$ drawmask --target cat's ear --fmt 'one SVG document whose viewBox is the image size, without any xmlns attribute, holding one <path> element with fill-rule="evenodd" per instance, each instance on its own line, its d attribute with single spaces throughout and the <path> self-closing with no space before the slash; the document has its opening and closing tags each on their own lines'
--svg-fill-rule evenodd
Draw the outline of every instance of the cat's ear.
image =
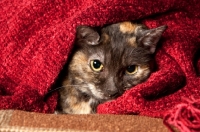
<svg viewBox="0 0 200 132">
<path fill-rule="evenodd" d="M 148 48 L 152 54 L 154 53 L 158 42 L 160 40 L 162 33 L 168 28 L 166 27 L 168 26 L 164 25 L 156 28 L 151 29 L 147 29 L 143 27 L 137 29 L 136 34 L 138 43 L 144 47 Z"/>
<path fill-rule="evenodd" d="M 97 45 L 99 44 L 99 42 L 100 36 L 97 31 L 95 31 L 92 27 L 84 26 L 79 26 L 77 27 L 76 36 L 79 44 Z"/>
</svg>

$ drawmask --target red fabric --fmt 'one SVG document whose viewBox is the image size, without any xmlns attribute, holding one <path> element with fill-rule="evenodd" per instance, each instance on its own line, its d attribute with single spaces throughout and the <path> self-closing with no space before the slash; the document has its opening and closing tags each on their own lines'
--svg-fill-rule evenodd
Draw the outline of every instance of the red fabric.
<svg viewBox="0 0 200 132">
<path fill-rule="evenodd" d="M 164 0 L 160 1 L 150 0 L 109 0 L 102 0 L 98 1 L 94 0 L 67 0 L 63 1 L 59 0 L 44 1 L 38 0 L 1 0 L 0 3 L 0 92 L 0 109 L 20 109 L 30 111 L 42 112 L 46 113 L 53 112 L 56 106 L 57 95 L 55 94 L 44 101 L 43 99 L 45 95 L 52 86 L 67 59 L 72 47 L 75 33 L 75 29 L 77 25 L 101 26 L 105 24 L 115 23 L 120 21 L 131 20 L 139 20 L 151 28 L 162 25 L 168 25 L 168 29 L 163 35 L 162 39 L 156 54 L 157 69 L 146 82 L 139 85 L 129 90 L 116 100 L 99 105 L 98 109 L 98 113 L 129 114 L 136 114 L 145 115 L 153 117 L 163 117 L 164 113 L 182 102 L 181 97 L 189 97 L 200 98 L 200 54 L 199 56 L 200 48 L 200 0 Z"/>
<path fill-rule="evenodd" d="M 199 132 L 200 130 L 200 99 L 197 100 L 192 98 L 193 99 L 184 99 L 187 100 L 183 103 L 179 104 L 174 108 L 168 112 L 167 113 L 165 116 L 164 121 L 165 124 L 172 130 L 171 125 L 176 126 L 180 131 L 187 132 Z"/>
</svg>

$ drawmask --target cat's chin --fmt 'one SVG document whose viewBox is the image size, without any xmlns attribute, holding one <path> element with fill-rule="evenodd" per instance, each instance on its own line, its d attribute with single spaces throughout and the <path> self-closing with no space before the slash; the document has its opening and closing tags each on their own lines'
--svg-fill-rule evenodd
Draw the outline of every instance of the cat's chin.
<svg viewBox="0 0 200 132">
<path fill-rule="evenodd" d="M 115 100 L 117 97 L 113 98 L 115 97 L 110 97 L 98 98 L 94 97 L 94 99 L 101 103 L 108 102 Z"/>
<path fill-rule="evenodd" d="M 96 97 L 93 95 L 90 96 L 90 97 L 100 103 L 106 102 L 107 101 L 112 99 L 108 97 L 101 97 L 103 98 Z"/>
</svg>

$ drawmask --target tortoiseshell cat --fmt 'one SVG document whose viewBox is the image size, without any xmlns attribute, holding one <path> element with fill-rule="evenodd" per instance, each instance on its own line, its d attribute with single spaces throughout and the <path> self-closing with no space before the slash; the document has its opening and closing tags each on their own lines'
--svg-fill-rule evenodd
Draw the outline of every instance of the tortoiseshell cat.
<svg viewBox="0 0 200 132">
<path fill-rule="evenodd" d="M 114 99 L 122 94 L 126 90 L 144 81 L 149 77 L 151 72 L 150 63 L 152 59 L 152 54 L 155 52 L 156 46 L 162 34 L 165 30 L 167 26 L 161 26 L 153 29 L 149 29 L 145 26 L 140 24 L 136 24 L 129 22 L 120 22 L 122 23 L 113 24 L 109 26 L 102 28 L 99 34 L 95 29 L 85 26 L 78 26 L 77 31 L 75 45 L 75 50 L 71 59 L 68 65 L 68 71 L 62 85 L 64 86 L 59 92 L 60 96 L 58 104 L 59 106 L 58 113 L 80 114 L 84 114 L 95 113 L 97 105 L 106 101 Z"/>
</svg>

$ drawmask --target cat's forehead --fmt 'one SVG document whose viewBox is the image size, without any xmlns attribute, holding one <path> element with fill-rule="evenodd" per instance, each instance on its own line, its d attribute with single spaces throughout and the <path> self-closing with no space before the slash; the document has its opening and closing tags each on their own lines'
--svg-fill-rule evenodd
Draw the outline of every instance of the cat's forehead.
<svg viewBox="0 0 200 132">
<path fill-rule="evenodd" d="M 144 25 L 140 24 L 133 23 L 128 21 L 123 22 L 114 24 L 113 24 L 109 26 L 105 27 L 105 30 L 107 28 L 109 30 L 113 30 L 114 28 L 115 32 L 117 29 L 119 33 L 120 32 L 126 34 L 126 33 L 131 34 L 135 34 L 137 30 L 137 28 L 141 27 L 142 25 L 144 28 Z"/>
<path fill-rule="evenodd" d="M 135 34 L 136 33 L 136 29 L 141 26 L 141 25 L 130 23 L 132 22 L 123 22 L 121 23 L 120 23 L 116 25 L 119 29 L 119 31 L 125 34 L 126 33 L 132 34 L 130 33 Z"/>
<path fill-rule="evenodd" d="M 134 24 L 130 22 L 123 22 L 121 23 L 113 24 L 102 29 L 101 34 L 101 39 L 100 44 L 91 49 L 92 57 L 95 58 L 99 58 L 106 61 L 108 64 L 112 63 L 116 65 L 119 61 L 121 66 L 122 63 L 126 64 L 135 63 L 133 62 L 139 63 L 146 62 L 149 58 L 147 57 L 146 59 L 146 56 L 148 53 L 145 49 L 140 46 L 138 46 L 137 41 L 136 35 L 138 28 L 142 27 L 142 25 L 136 24 Z M 140 59 L 143 58 L 145 59 Z"/>
<path fill-rule="evenodd" d="M 124 46 L 128 45 L 133 47 L 137 47 L 136 38 L 137 29 L 141 27 L 142 27 L 142 25 L 136 24 L 129 22 L 122 22 L 120 23 L 115 24 L 105 27 L 104 29 L 103 27 L 102 34 L 102 43 L 104 44 L 108 44 L 123 43 Z"/>
</svg>

